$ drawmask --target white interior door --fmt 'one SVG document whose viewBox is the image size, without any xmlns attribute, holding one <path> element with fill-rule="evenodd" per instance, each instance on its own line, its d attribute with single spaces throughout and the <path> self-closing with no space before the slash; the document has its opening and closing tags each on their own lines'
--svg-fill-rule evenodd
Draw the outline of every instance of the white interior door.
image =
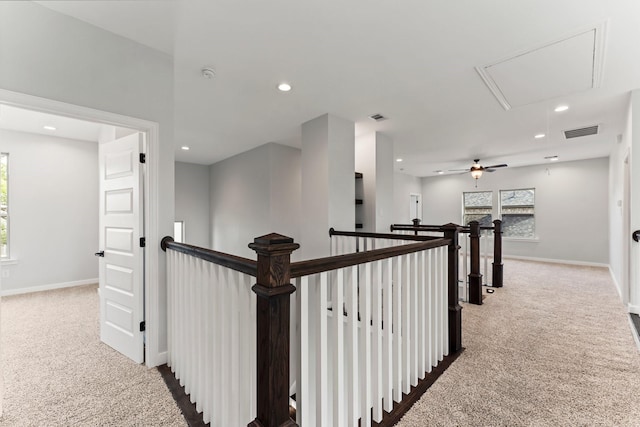
<svg viewBox="0 0 640 427">
<path fill-rule="evenodd" d="M 422 219 L 421 199 L 421 195 L 419 194 L 415 194 L 411 193 L 410 196 L 410 220 L 416 219 Z"/>
<path fill-rule="evenodd" d="M 144 134 L 137 133 L 109 142 L 99 144 L 100 200 L 99 237 L 100 251 L 96 254 L 101 256 L 99 270 L 100 302 L 100 332 L 101 340 L 137 363 L 144 363 L 144 274 L 143 221 L 143 179 L 140 155 L 144 142 Z"/>
</svg>

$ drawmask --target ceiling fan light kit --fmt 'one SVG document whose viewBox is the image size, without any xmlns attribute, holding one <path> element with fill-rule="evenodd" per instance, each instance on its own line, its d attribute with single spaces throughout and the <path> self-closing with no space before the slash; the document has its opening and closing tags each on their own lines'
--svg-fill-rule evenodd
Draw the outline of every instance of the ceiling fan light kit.
<svg viewBox="0 0 640 427">
<path fill-rule="evenodd" d="M 477 181 L 482 175 L 484 171 L 489 172 L 494 172 L 498 168 L 508 167 L 508 164 L 499 164 L 485 167 L 479 164 L 480 159 L 474 159 L 474 162 L 469 169 L 455 170 L 449 170 L 452 171 L 469 171 L 476 184 L 477 188 Z"/>
</svg>

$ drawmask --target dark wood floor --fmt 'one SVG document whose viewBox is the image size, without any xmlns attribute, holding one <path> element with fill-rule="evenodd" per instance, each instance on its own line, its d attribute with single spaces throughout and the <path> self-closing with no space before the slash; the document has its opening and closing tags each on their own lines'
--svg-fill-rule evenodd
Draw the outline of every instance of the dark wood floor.
<svg viewBox="0 0 640 427">
<path fill-rule="evenodd" d="M 159 366 L 158 369 L 172 394 L 186 421 L 189 427 L 200 427 L 209 426 L 209 423 L 204 423 L 202 414 L 197 412 L 195 404 L 191 403 L 189 396 L 185 392 L 184 387 L 181 386 L 169 367 L 166 365 Z"/>
<path fill-rule="evenodd" d="M 630 314 L 632 322 L 635 328 L 638 335 L 639 337 L 640 335 L 640 316 L 632 313 L 633 314 Z"/>
</svg>

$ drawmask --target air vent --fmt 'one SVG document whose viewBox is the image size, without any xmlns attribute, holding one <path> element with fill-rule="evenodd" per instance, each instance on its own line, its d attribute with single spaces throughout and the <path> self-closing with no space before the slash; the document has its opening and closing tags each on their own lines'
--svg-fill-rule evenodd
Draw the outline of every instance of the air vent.
<svg viewBox="0 0 640 427">
<path fill-rule="evenodd" d="M 369 118 L 376 121 L 382 121 L 387 119 L 387 118 L 380 114 L 372 114 L 374 115 L 370 115 Z"/>
<path fill-rule="evenodd" d="M 565 137 L 567 139 L 588 136 L 597 134 L 599 126 L 597 125 L 576 129 L 564 131 Z"/>
</svg>

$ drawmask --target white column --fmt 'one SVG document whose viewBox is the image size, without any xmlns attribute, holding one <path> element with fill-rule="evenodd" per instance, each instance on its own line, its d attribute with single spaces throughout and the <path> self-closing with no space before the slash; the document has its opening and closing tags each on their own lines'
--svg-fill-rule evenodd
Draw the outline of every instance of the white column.
<svg viewBox="0 0 640 427">
<path fill-rule="evenodd" d="M 357 171 L 363 173 L 363 185 L 364 189 L 363 202 L 363 230 L 370 232 L 388 233 L 393 216 L 394 197 L 393 193 L 394 187 L 394 167 L 393 144 L 390 138 L 378 132 L 359 136 L 356 140 L 356 146 L 355 166 Z"/>
<path fill-rule="evenodd" d="M 353 231 L 355 226 L 354 129 L 354 123 L 330 114 L 326 114 L 302 124 L 302 159 L 301 163 L 302 179 L 302 212 L 301 249 L 302 257 L 306 259 L 329 256 L 330 252 L 329 228 L 344 231 Z"/>
</svg>

